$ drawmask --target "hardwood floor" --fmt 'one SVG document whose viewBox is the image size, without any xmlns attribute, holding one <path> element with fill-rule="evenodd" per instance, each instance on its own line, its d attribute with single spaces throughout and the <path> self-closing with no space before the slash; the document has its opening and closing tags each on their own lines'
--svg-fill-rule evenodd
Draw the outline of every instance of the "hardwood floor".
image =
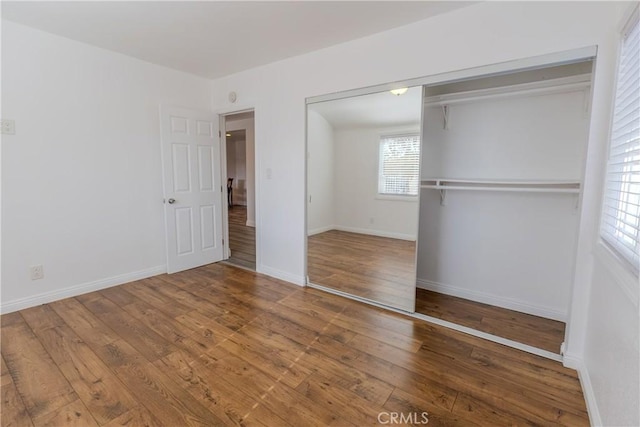
<svg viewBox="0 0 640 427">
<path fill-rule="evenodd" d="M 417 289 L 416 306 L 416 312 L 425 314 L 461 325 L 526 344 L 558 354 L 565 335 L 565 323 L 498 307 L 467 300 L 422 289 Z"/>
<path fill-rule="evenodd" d="M 415 292 L 415 242 L 341 231 L 333 230 L 308 237 L 308 273 L 311 283 L 317 284 L 412 312 L 414 306 Z"/>
<path fill-rule="evenodd" d="M 308 288 L 302 288 L 221 263 L 170 275 L 162 275 L 1 316 L 1 363 L 2 425 L 155 426 L 214 426 L 218 425 L 269 426 L 358 426 L 388 423 L 391 412 L 401 413 L 418 422 L 426 411 L 430 426 L 471 425 L 589 425 L 585 405 L 577 374 L 559 363 L 407 317 Z"/>
<path fill-rule="evenodd" d="M 255 227 L 246 226 L 247 218 L 247 209 L 245 206 L 235 205 L 229 209 L 229 246 L 231 250 L 231 257 L 226 262 L 256 271 Z"/>
<path fill-rule="evenodd" d="M 308 237 L 308 269 L 311 282 L 410 311 L 413 311 L 413 297 L 415 293 L 415 311 L 424 314 L 553 352 L 557 354 L 564 339 L 565 323 L 455 297 L 420 289 L 414 290 L 414 243 L 400 240 L 339 231 L 334 230 Z"/>
</svg>

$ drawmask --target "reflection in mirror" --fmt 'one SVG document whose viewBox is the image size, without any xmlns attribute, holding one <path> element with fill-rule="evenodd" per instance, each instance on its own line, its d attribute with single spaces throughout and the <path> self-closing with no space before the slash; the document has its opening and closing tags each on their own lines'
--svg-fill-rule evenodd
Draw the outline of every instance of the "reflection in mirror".
<svg viewBox="0 0 640 427">
<path fill-rule="evenodd" d="M 402 310 L 413 311 L 415 302 L 415 254 L 418 225 L 419 163 L 420 155 L 421 87 L 415 87 L 400 96 L 385 92 L 309 104 L 307 114 L 307 204 L 308 250 L 307 261 L 309 282 Z"/>
</svg>

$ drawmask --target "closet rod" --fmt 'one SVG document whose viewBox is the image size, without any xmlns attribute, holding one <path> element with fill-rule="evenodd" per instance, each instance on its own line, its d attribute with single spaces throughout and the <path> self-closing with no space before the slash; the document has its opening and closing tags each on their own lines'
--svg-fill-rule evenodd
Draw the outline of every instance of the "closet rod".
<svg viewBox="0 0 640 427">
<path fill-rule="evenodd" d="M 421 185 L 421 188 L 426 189 L 449 190 L 483 191 L 506 192 L 525 192 L 548 193 L 556 193 L 577 194 L 580 190 L 576 188 L 542 188 L 520 187 L 490 187 L 468 186 L 470 187 L 458 186 L 455 187 L 449 186 Z"/>
<path fill-rule="evenodd" d="M 427 189 L 446 190 L 487 191 L 533 192 L 542 193 L 557 193 L 576 194 L 580 192 L 580 183 L 577 181 L 498 181 L 447 179 L 434 179 L 421 181 L 421 188 Z"/>
</svg>

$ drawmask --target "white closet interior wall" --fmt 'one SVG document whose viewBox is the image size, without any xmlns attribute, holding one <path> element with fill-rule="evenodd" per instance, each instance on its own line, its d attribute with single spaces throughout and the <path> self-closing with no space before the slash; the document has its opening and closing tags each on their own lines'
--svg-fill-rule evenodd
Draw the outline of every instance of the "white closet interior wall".
<svg viewBox="0 0 640 427">
<path fill-rule="evenodd" d="M 566 321 L 570 297 L 578 222 L 578 193 L 449 190 L 442 192 L 433 188 L 423 188 L 421 192 L 417 279 L 418 287 L 557 320 Z M 458 96 L 459 101 L 446 106 L 447 123 L 445 127 L 445 101 L 438 102 L 438 87 L 425 99 L 421 180 L 453 179 L 510 182 L 530 181 L 575 182 L 576 188 L 582 180 L 588 128 L 589 74 L 592 65 L 588 63 L 489 79 L 475 83 L 467 82 L 448 86 L 444 92 L 475 90 Z M 502 96 L 524 79 L 531 81 L 533 77 L 539 81 L 558 78 L 565 83 L 563 90 L 531 90 Z M 474 96 L 487 88 L 504 85 L 503 89 L 485 97 Z M 568 79 L 587 82 L 580 84 L 566 84 Z"/>
</svg>

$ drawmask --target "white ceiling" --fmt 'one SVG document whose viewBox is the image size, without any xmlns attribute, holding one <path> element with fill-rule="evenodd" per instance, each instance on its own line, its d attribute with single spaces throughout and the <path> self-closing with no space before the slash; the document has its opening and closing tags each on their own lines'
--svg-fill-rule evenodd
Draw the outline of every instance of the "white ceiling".
<svg viewBox="0 0 640 427">
<path fill-rule="evenodd" d="M 392 94 L 388 91 L 366 95 L 317 103 L 309 105 L 309 109 L 320 114 L 336 129 L 372 127 L 383 127 L 416 125 L 420 123 L 422 92 L 422 86 L 410 88 L 404 95 L 397 96 Z"/>
<path fill-rule="evenodd" d="M 451 1 L 249 1 L 67 1 L 1 1 L 2 18 L 161 65 L 209 78 L 215 78 L 369 35 L 421 20 L 475 3 Z"/>
</svg>

